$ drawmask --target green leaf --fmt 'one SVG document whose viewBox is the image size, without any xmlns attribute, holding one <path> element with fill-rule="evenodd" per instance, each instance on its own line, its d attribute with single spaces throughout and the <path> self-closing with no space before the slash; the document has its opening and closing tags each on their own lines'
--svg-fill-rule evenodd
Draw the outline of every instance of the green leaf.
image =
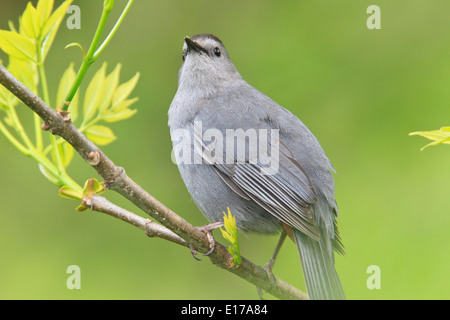
<svg viewBox="0 0 450 320">
<path fill-rule="evenodd" d="M 100 146 L 106 145 L 116 140 L 116 137 L 111 129 L 108 127 L 100 125 L 94 125 L 89 128 L 86 133 L 87 138 L 89 139 L 96 144 Z"/>
<path fill-rule="evenodd" d="M 68 186 L 64 186 L 60 188 L 59 193 L 60 196 L 66 198 L 76 200 L 82 200 L 83 195 L 81 191 Z"/>
<path fill-rule="evenodd" d="M 103 113 L 102 118 L 104 121 L 109 122 L 116 122 L 127 119 L 134 115 L 139 110 L 133 109 L 125 109 L 121 110 L 107 110 L 107 111 Z"/>
<path fill-rule="evenodd" d="M 18 33 L 12 31 L 0 30 L 0 47 L 3 51 L 9 55 L 19 59 L 25 60 L 29 59 L 35 61 L 36 61 L 36 48 L 32 41 L 26 37 Z"/>
<path fill-rule="evenodd" d="M 232 255 L 233 259 L 231 267 L 235 267 L 237 265 L 241 264 L 241 258 L 239 246 L 237 238 L 237 228 L 235 218 L 231 213 L 229 208 L 227 208 L 228 212 L 228 216 L 224 213 L 223 222 L 224 220 L 224 229 L 220 228 L 220 230 L 224 238 L 231 243 L 231 246 L 227 248 L 228 252 Z"/>
<path fill-rule="evenodd" d="M 99 191 L 99 190 L 103 189 L 103 186 L 99 183 L 97 179 L 93 178 L 91 178 L 86 181 L 82 192 L 83 196 L 89 196 L 93 194 L 97 194 Z"/>
<path fill-rule="evenodd" d="M 21 60 L 14 57 L 10 57 L 8 69 L 12 74 L 34 93 L 37 93 L 37 89 L 39 77 L 37 69 L 37 65 L 33 61 L 29 60 Z"/>
<path fill-rule="evenodd" d="M 8 108 L 9 106 L 9 102 L 8 104 L 9 99 L 8 95 L 12 93 L 2 86 L 0 86 L 0 107 Z M 1 111 L 2 109 L 0 108 L 0 109 Z"/>
<path fill-rule="evenodd" d="M 0 86 L 0 106 L 6 110 L 12 106 L 14 106 L 16 105 L 18 101 L 17 99 L 11 92 L 1 85 Z M 1 111 L 2 109 L 0 107 L 0 109 Z"/>
<path fill-rule="evenodd" d="M 36 7 L 38 13 L 40 18 L 41 27 L 44 26 L 52 11 L 54 3 L 54 0 L 39 0 Z"/>
<path fill-rule="evenodd" d="M 105 77 L 106 63 L 105 61 L 100 69 L 96 72 L 88 86 L 85 96 L 84 101 L 83 108 L 83 112 L 84 116 L 83 123 L 84 124 L 91 120 L 96 114 L 101 103 L 103 98 Z"/>
<path fill-rule="evenodd" d="M 29 2 L 20 20 L 20 26 L 21 34 L 26 36 L 32 39 L 38 39 L 40 34 L 41 28 L 40 17 L 38 12 L 33 6 L 31 2 Z"/>
<path fill-rule="evenodd" d="M 56 106 L 63 101 L 67 95 L 76 77 L 76 74 L 73 63 L 71 63 L 64 73 L 60 81 L 57 93 L 56 100 Z M 70 111 L 70 117 L 73 123 L 78 117 L 78 100 L 79 94 L 77 92 L 70 104 L 68 111 Z"/>
<path fill-rule="evenodd" d="M 9 26 L 11 31 L 14 32 L 18 33 L 18 32 L 14 25 L 13 21 L 9 20 L 8 22 L 8 26 Z"/>
<path fill-rule="evenodd" d="M 83 204 L 79 205 L 76 209 L 77 212 L 82 212 L 88 210 L 89 208 Z"/>
<path fill-rule="evenodd" d="M 136 98 L 128 99 L 124 100 L 114 106 L 111 110 L 116 111 L 117 111 L 129 108 L 130 106 L 139 100 L 139 98 L 135 97 Z"/>
<path fill-rule="evenodd" d="M 0 111 L 2 110 L 2 106 L 5 110 L 9 107 L 8 100 L 9 102 L 9 95 L 12 94 L 9 90 L 7 90 L 4 86 L 0 85 Z M 3 62 L 0 58 L 0 64 L 3 64 Z"/>
<path fill-rule="evenodd" d="M 59 6 L 51 15 L 47 20 L 42 28 L 39 41 L 42 42 L 41 49 L 41 53 L 42 59 L 44 61 L 53 42 L 60 25 L 63 19 L 66 14 L 68 6 L 72 3 L 73 0 L 67 0 Z"/>
<path fill-rule="evenodd" d="M 120 103 L 126 99 L 127 99 L 135 87 L 140 76 L 140 73 L 136 73 L 136 75 L 134 76 L 128 81 L 120 85 L 113 96 L 112 101 L 112 108 L 114 108 Z"/>
<path fill-rule="evenodd" d="M 421 150 L 422 150 L 429 146 L 436 145 L 443 143 L 446 144 L 450 144 L 450 127 L 443 127 L 438 130 L 426 131 L 413 132 L 409 133 L 410 136 L 414 135 L 418 135 L 426 138 L 430 140 L 434 141 L 430 143 L 421 148 Z"/>
<path fill-rule="evenodd" d="M 71 162 L 72 158 L 73 160 L 74 151 L 73 147 L 68 143 L 65 141 L 64 141 L 60 144 L 58 144 L 58 149 L 60 156 L 61 154 L 61 158 L 64 168 L 68 167 Z"/>
<path fill-rule="evenodd" d="M 96 179 L 92 178 L 87 180 L 82 190 L 80 190 L 67 186 L 63 186 L 59 191 L 59 195 L 66 198 L 77 200 L 82 200 L 82 202 L 76 209 L 76 211 L 85 211 L 90 208 L 86 205 L 84 200 L 87 198 L 89 199 L 94 194 L 99 194 L 105 191 L 105 187 L 103 182 L 99 183 Z"/>
<path fill-rule="evenodd" d="M 92 179 L 87 180 L 84 187 L 83 191 L 83 195 L 85 196 L 89 196 L 93 194 L 99 194 L 103 193 L 106 189 L 103 182 L 98 182 L 98 180 L 94 178 L 90 178 Z"/>
<path fill-rule="evenodd" d="M 102 100 L 99 107 L 99 112 L 103 112 L 104 111 L 108 108 L 111 103 L 112 97 L 116 90 L 119 83 L 119 79 L 121 67 L 121 66 L 120 62 L 115 68 L 106 78 L 104 83 L 104 87 Z"/>
<path fill-rule="evenodd" d="M 56 28 L 58 28 L 60 23 L 64 17 L 66 15 L 68 6 L 70 5 L 73 0 L 67 0 L 58 7 L 45 22 L 43 27 L 42 29 L 41 38 L 47 37 L 49 33 Z"/>
</svg>

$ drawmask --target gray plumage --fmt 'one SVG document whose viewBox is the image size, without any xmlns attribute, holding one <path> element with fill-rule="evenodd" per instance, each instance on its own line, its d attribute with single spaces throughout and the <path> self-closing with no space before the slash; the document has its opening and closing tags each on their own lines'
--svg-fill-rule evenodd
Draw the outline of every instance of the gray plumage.
<svg viewBox="0 0 450 320">
<path fill-rule="evenodd" d="M 334 180 L 331 173 L 333 168 L 316 138 L 296 116 L 245 82 L 231 61 L 225 48 L 219 39 L 209 34 L 201 34 L 186 39 L 183 49 L 183 63 L 178 76 L 178 90 L 169 109 L 169 124 L 174 147 L 180 142 L 178 133 L 180 129 L 189 134 L 189 151 L 193 154 L 204 151 L 208 154 L 200 164 L 178 161 L 179 171 L 193 200 L 210 222 L 221 221 L 228 206 L 236 219 L 237 226 L 242 230 L 268 234 L 280 232 L 281 222 L 293 228 L 295 241 L 299 252 L 308 293 L 311 299 L 344 299 L 345 295 L 334 267 L 334 250 L 343 254 L 343 247 L 340 240 L 336 224 L 338 212 L 334 196 Z M 278 166 L 276 172 L 270 172 L 261 154 L 252 153 L 252 146 L 247 142 L 243 161 L 224 147 L 219 150 L 224 154 L 222 163 L 212 156 L 219 148 L 218 139 L 204 140 L 204 133 L 209 129 L 214 129 L 226 135 L 227 129 L 278 130 L 279 140 Z M 194 128 L 196 123 L 201 123 L 201 133 Z M 267 137 L 269 147 L 275 143 Z M 180 160 L 181 155 L 176 153 L 174 157 Z"/>
</svg>

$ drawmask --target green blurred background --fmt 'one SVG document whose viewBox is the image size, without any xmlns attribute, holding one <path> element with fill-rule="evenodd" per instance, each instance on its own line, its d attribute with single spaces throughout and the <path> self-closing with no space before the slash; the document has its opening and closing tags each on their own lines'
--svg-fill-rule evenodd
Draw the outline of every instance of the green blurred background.
<svg viewBox="0 0 450 320">
<path fill-rule="evenodd" d="M 248 82 L 299 116 L 318 138 L 336 169 L 336 195 L 340 211 L 339 225 L 347 254 L 336 258 L 336 266 L 349 299 L 450 299 L 450 245 L 448 231 L 450 224 L 450 146 L 443 145 L 418 151 L 428 140 L 407 136 L 410 131 L 437 129 L 450 123 L 450 26 L 448 18 L 450 2 L 442 0 L 353 1 L 274 1 L 149 0 L 135 1 L 125 21 L 97 64 L 88 73 L 89 78 L 103 61 L 108 61 L 109 73 L 118 62 L 123 64 L 121 81 L 126 81 L 139 70 L 141 78 L 132 96 L 138 96 L 138 114 L 127 121 L 111 124 L 118 140 L 103 150 L 134 179 L 155 197 L 195 225 L 206 223 L 187 192 L 175 166 L 170 160 L 171 144 L 167 122 L 167 111 L 177 88 L 177 78 L 184 36 L 212 32 L 223 41 L 239 71 Z M 42 177 L 35 162 L 19 153 L 4 137 L 0 135 L 0 299 L 257 299 L 256 287 L 214 266 L 206 259 L 195 261 L 186 249 L 159 239 L 149 239 L 138 229 L 100 213 L 75 213 L 76 202 L 58 197 L 57 188 Z M 88 47 L 101 13 L 102 1 L 74 1 L 81 9 L 81 30 L 68 30 L 64 21 L 46 62 L 51 93 L 54 98 L 58 80 L 71 60 L 80 65 L 80 51 L 75 48 L 64 50 L 66 43 L 78 42 Z M 274 269 L 276 275 L 304 290 L 299 259 L 294 245 L 289 242 L 283 248 Z M 242 234 L 240 244 L 243 255 L 258 264 L 265 264 L 272 252 L 278 238 Z M 28 1 L 0 0 L 0 28 L 6 29 L 8 19 L 16 22 Z M 68 171 L 80 184 L 97 174 L 76 156 Z M 375 3 L 381 7 L 381 30 L 368 30 L 366 7 Z M 77 264 L 81 269 L 81 290 L 68 290 L 66 267 Z M 366 284 L 370 264 L 381 268 L 381 290 L 369 290 Z M 112 191 L 105 195 L 117 204 L 141 213 Z M 108 25 L 109 29 L 125 4 L 126 0 L 117 0 Z M 31 113 L 22 107 L 21 115 L 28 119 Z"/>
</svg>

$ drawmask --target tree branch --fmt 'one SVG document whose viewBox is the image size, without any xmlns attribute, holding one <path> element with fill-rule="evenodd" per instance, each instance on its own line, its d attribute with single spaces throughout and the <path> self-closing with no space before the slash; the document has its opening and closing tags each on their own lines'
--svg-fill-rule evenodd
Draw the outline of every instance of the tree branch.
<svg viewBox="0 0 450 320">
<path fill-rule="evenodd" d="M 82 200 L 84 204 L 92 210 L 104 213 L 133 225 L 144 231 L 148 237 L 158 237 L 183 246 L 188 247 L 189 245 L 186 241 L 165 227 L 148 219 L 142 217 L 118 206 L 101 196 L 97 195 L 92 195 Z"/>
<path fill-rule="evenodd" d="M 148 193 L 128 176 L 123 168 L 117 166 L 93 143 L 82 134 L 72 123 L 66 112 L 59 112 L 51 108 L 13 76 L 4 66 L 0 64 L 0 83 L 17 97 L 27 106 L 44 120 L 43 129 L 63 138 L 74 148 L 87 163 L 92 166 L 103 179 L 106 187 L 119 193 L 138 207 L 199 251 L 205 253 L 209 251 L 209 241 L 207 235 L 175 213 Z M 272 283 L 271 278 L 263 267 L 258 266 L 242 257 L 242 262 L 238 267 L 230 268 L 232 258 L 225 247 L 217 243 L 214 252 L 208 256 L 213 264 L 235 274 L 277 297 L 281 299 L 309 299 L 306 294 L 289 284 L 275 277 L 276 282 Z M 90 204 L 99 211 L 108 213 L 116 217 L 140 227 L 144 221 L 125 213 L 124 210 L 109 202 L 103 201 L 102 197 L 92 196 Z"/>
</svg>

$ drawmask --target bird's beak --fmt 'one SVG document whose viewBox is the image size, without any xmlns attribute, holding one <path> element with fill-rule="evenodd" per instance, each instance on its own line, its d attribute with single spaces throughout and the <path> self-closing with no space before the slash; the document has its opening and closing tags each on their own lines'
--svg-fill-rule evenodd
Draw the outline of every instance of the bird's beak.
<svg viewBox="0 0 450 320">
<path fill-rule="evenodd" d="M 197 43 L 192 40 L 187 36 L 185 36 L 184 39 L 186 43 L 188 48 L 188 52 L 193 51 L 198 53 L 202 53 L 203 52 L 207 54 L 207 50 L 205 49 Z"/>
</svg>

